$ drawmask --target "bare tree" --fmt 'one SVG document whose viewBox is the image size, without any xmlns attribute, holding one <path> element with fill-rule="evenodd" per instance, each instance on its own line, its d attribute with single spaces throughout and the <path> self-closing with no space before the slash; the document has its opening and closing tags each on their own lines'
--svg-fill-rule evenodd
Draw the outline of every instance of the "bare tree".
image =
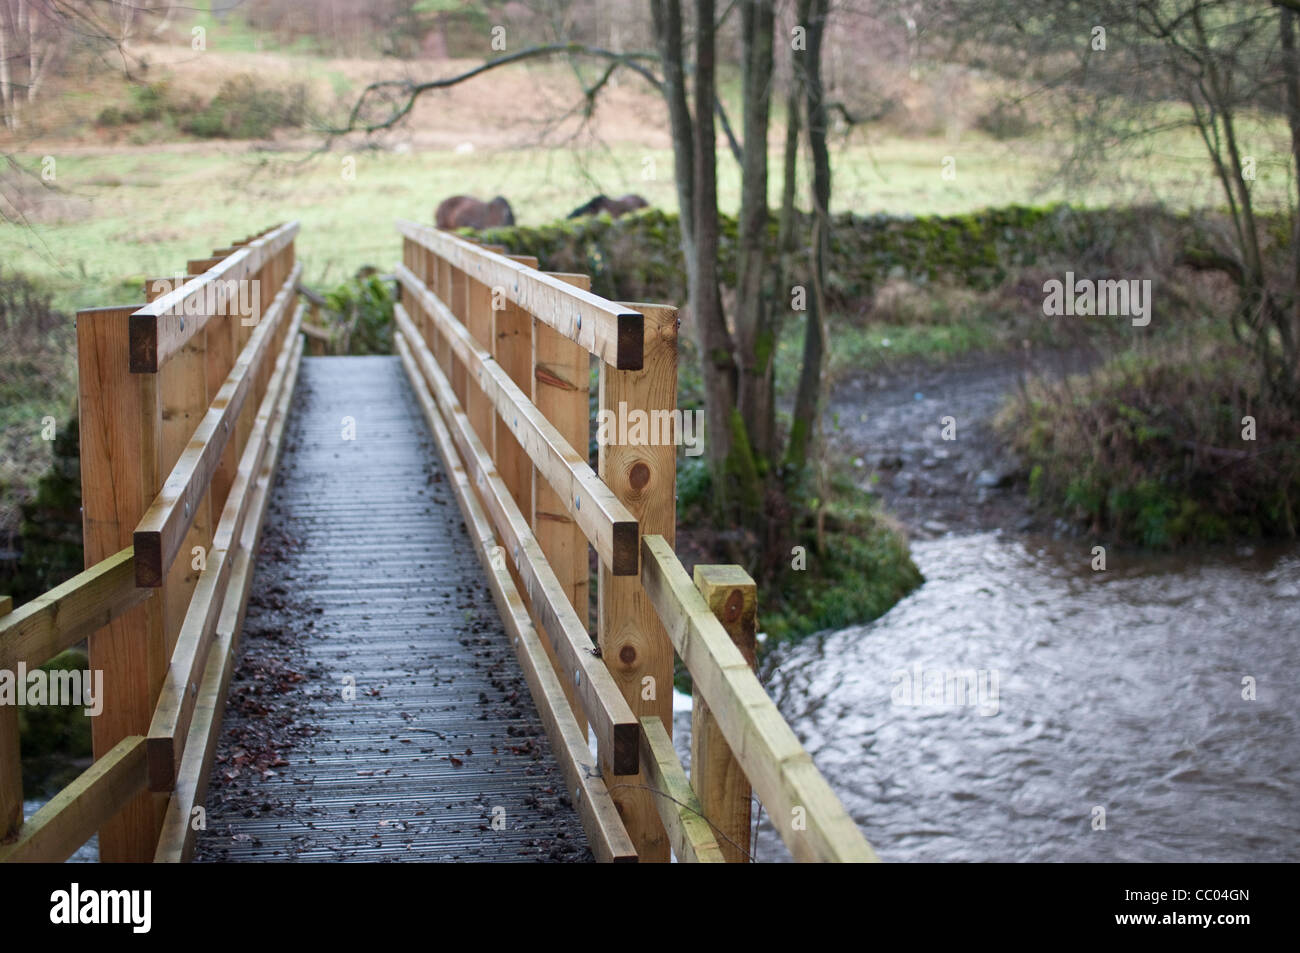
<svg viewBox="0 0 1300 953">
<path fill-rule="evenodd" d="M 786 289 L 779 286 L 769 262 L 768 139 L 773 82 L 775 14 L 773 0 L 738 0 L 743 73 L 743 143 L 737 141 L 717 94 L 718 11 L 714 0 L 694 0 L 689 24 L 680 0 L 649 0 L 656 53 L 621 52 L 577 42 L 556 42 L 523 48 L 453 77 L 424 82 L 397 80 L 376 82 L 363 91 L 344 126 L 329 131 L 332 136 L 389 128 L 409 114 L 418 96 L 527 59 L 560 55 L 606 62 L 606 69 L 590 84 L 575 70 L 589 104 L 619 69 L 631 69 L 649 82 L 664 98 L 673 145 L 675 182 L 689 299 L 687 317 L 700 354 L 708 430 L 707 450 L 719 512 L 757 526 L 765 518 L 767 495 L 794 487 L 807 460 L 810 438 L 807 427 L 795 427 L 793 448 L 783 455 L 776 434 L 773 362 Z M 799 140 L 798 99 L 805 98 L 814 186 L 811 204 L 819 210 L 813 230 L 814 276 L 805 364 L 796 416 L 809 423 L 820 412 L 825 306 L 821 299 L 829 234 L 830 169 L 820 63 L 828 0 L 802 0 L 798 9 L 809 39 L 799 50 L 784 173 L 781 281 L 788 279 L 795 238 L 794 193 Z M 716 142 L 720 123 L 742 172 L 736 300 L 729 325 L 722 297 Z"/>
<path fill-rule="evenodd" d="M 1282 400 L 1300 402 L 1300 252 L 1300 193 L 1288 196 L 1290 255 L 1270 251 L 1267 218 L 1261 215 L 1255 189 L 1262 156 L 1248 155 L 1242 133 L 1256 114 L 1284 118 L 1291 142 L 1274 162 L 1292 184 L 1300 182 L 1300 75 L 1294 26 L 1300 0 L 1066 0 L 1046 5 L 1027 0 L 984 0 L 977 4 L 938 0 L 929 13 L 937 32 L 985 46 L 981 61 L 1025 72 L 1074 123 L 1070 156 L 1073 172 L 1110 175 L 1108 159 L 1117 147 L 1128 148 L 1174 128 L 1192 128 L 1203 145 L 1227 216 L 1228 233 L 1186 253 L 1185 264 L 1224 271 L 1237 286 L 1239 305 L 1230 318 L 1234 334 L 1254 351 L 1266 390 Z"/>
</svg>

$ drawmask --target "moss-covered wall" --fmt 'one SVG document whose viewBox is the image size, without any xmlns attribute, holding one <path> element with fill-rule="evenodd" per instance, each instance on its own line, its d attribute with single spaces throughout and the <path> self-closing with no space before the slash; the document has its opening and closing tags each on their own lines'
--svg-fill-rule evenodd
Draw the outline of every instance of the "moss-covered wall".
<svg viewBox="0 0 1300 953">
<path fill-rule="evenodd" d="M 998 286 L 1014 268 L 1059 258 L 1079 263 L 1080 267 L 1101 262 L 1119 251 L 1132 261 L 1159 236 L 1164 247 L 1181 247 L 1182 236 L 1195 227 L 1189 219 L 1151 208 L 1089 210 L 1062 205 L 1038 207 L 1010 206 L 963 215 L 918 217 L 842 214 L 835 216 L 827 292 L 833 306 L 851 305 L 865 299 L 883 280 L 893 277 L 919 282 L 942 281 L 983 291 Z M 652 208 L 614 220 L 603 216 L 538 226 L 515 226 L 484 231 L 482 239 L 507 246 L 511 253 L 536 255 L 543 270 L 583 272 L 592 276 L 594 292 L 619 301 L 656 300 L 679 304 L 687 297 L 677 215 Z M 724 284 L 735 278 L 736 220 L 722 217 L 720 258 Z M 809 233 L 809 217 L 801 216 L 800 234 Z M 775 246 L 776 220 L 768 231 Z"/>
</svg>

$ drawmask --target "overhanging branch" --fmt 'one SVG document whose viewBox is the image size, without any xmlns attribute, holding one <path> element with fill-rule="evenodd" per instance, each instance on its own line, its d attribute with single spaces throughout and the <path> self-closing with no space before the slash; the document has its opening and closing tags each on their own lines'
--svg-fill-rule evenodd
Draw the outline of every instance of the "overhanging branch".
<svg viewBox="0 0 1300 953">
<path fill-rule="evenodd" d="M 495 58 L 457 75 L 423 82 L 407 80 L 383 80 L 372 83 L 364 89 L 351 110 L 346 126 L 324 130 L 331 137 L 357 131 L 371 133 L 393 127 L 410 113 L 419 97 L 429 91 L 451 87 L 502 66 L 555 55 L 584 56 L 609 60 L 610 66 L 591 88 L 584 89 L 584 96 L 590 102 L 606 84 L 616 68 L 622 66 L 640 75 L 657 90 L 662 91 L 662 83 L 645 64 L 659 60 L 656 54 L 642 52 L 622 53 L 576 42 L 567 42 L 532 46 Z M 392 104 L 385 118 L 368 122 L 363 119 L 366 106 L 378 99 L 388 99 Z"/>
</svg>

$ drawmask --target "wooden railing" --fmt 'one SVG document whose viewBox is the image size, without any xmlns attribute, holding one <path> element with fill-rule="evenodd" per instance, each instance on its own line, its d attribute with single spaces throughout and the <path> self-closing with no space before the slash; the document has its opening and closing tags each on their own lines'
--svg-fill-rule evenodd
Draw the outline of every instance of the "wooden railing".
<svg viewBox="0 0 1300 953">
<path fill-rule="evenodd" d="M 739 566 L 697 566 L 692 581 L 674 554 L 678 315 L 671 306 L 612 303 L 590 293 L 586 275 L 540 273 L 535 259 L 506 254 L 447 232 L 403 220 L 396 347 L 451 475 L 451 482 L 595 857 L 610 861 L 687 861 L 749 860 L 752 789 L 797 861 L 870 861 L 876 857 L 754 675 L 757 587 Z M 596 470 L 588 464 L 590 359 L 597 360 L 600 413 L 645 414 L 653 436 L 637 443 L 601 440 Z M 694 683 L 691 774 L 688 780 L 671 742 L 674 653 L 686 664 Z M 598 564 L 596 643 L 588 630 L 589 544 Z M 589 723 L 598 749 L 594 759 L 586 740 Z"/>
<path fill-rule="evenodd" d="M 697 566 L 692 581 L 674 554 L 678 316 L 670 306 L 614 304 L 590 293 L 587 276 L 538 272 L 534 258 L 507 256 L 454 235 L 403 221 L 396 348 L 451 475 L 451 482 L 593 852 L 601 860 L 748 860 L 751 788 L 798 860 L 873 860 L 871 850 L 753 674 L 757 598 L 754 583 L 738 566 Z M 185 860 L 191 854 L 247 601 L 257 544 L 303 347 L 292 222 L 190 262 L 187 280 L 147 282 L 147 305 L 81 311 L 77 328 L 86 571 L 17 610 L 0 598 L 0 669 L 33 668 L 87 638 L 91 669 L 103 673 L 103 712 L 91 721 L 96 762 L 24 824 L 16 707 L 0 708 L 0 860 L 64 860 L 98 830 L 102 860 Z M 601 440 L 596 469 L 589 464 L 591 363 L 597 362 L 600 411 L 646 415 L 655 436 L 635 443 Z M 671 745 L 674 654 L 694 679 L 690 779 Z M 589 546 L 598 564 L 595 644 L 589 635 Z"/>
<path fill-rule="evenodd" d="M 230 677 L 232 652 L 246 606 L 253 561 L 302 348 L 294 244 L 299 225 L 290 222 L 188 264 L 188 277 L 146 281 L 147 304 L 80 311 L 77 318 L 83 528 L 86 571 L 15 611 L 0 605 L 0 669 L 33 668 L 87 638 L 91 670 L 103 673 L 102 712 L 91 720 L 95 763 L 24 824 L 16 706 L 0 708 L 0 860 L 63 861 L 98 830 L 103 861 L 181 860 L 188 857 Z"/>
</svg>

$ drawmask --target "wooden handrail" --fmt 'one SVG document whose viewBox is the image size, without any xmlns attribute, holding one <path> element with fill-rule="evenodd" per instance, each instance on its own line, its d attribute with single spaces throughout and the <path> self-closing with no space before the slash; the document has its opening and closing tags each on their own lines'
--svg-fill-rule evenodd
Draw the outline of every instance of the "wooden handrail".
<svg viewBox="0 0 1300 953">
<path fill-rule="evenodd" d="M 395 307 L 398 349 L 417 394 L 428 388 L 449 434 L 439 442 L 444 456 L 477 490 L 462 507 L 491 522 L 480 531 L 481 549 L 506 556 L 486 568 L 527 601 L 517 606 L 514 595 L 498 595 L 502 615 L 550 635 L 552 675 L 590 681 L 591 665 L 577 666 L 588 638 L 535 535 L 537 510 L 532 527 L 515 501 L 554 487 L 567 513 L 600 552 L 600 522 L 593 526 L 588 499 L 607 495 L 628 507 L 641 533 L 637 575 L 613 575 L 602 552 L 600 619 L 603 660 L 638 717 L 639 775 L 622 780 L 610 760 L 618 757 L 590 691 L 546 699 L 546 707 L 591 715 L 609 788 L 641 860 L 666 859 L 669 844 L 679 861 L 749 860 L 750 786 L 772 813 L 780 832 L 797 860 L 867 861 L 877 858 L 753 674 L 754 586 L 739 567 L 706 567 L 699 587 L 690 580 L 665 537 L 673 531 L 673 447 L 656 438 L 651 446 L 601 443 L 598 481 L 579 507 L 569 483 L 574 468 L 586 468 L 586 460 L 529 397 L 524 387 L 551 382 L 538 350 L 542 326 L 574 342 L 576 329 L 534 309 L 538 272 L 457 236 L 399 222 L 407 242 L 396 272 L 403 303 Z M 622 369 L 609 360 L 600 370 L 600 409 L 621 406 L 671 418 L 676 396 L 676 310 L 659 305 L 606 304 L 605 312 L 636 309 L 644 318 L 639 370 Z M 671 745 L 666 709 L 656 708 L 654 684 L 669 680 L 674 649 L 686 664 L 696 685 L 693 722 L 702 755 L 689 781 Z M 585 398 L 572 409 L 589 428 L 586 379 L 567 382 L 566 389 Z M 485 311 L 487 287 L 512 303 L 503 310 Z M 555 745 L 561 763 L 570 757 L 561 738 Z M 536 469 L 519 471 L 520 452 Z M 701 587 L 719 604 L 712 609 Z M 547 288 L 562 279 L 546 275 Z M 637 697 L 647 681 L 651 694 Z"/>
<path fill-rule="evenodd" d="M 478 282 L 492 289 L 587 350 L 610 366 L 621 369 L 641 369 L 644 350 L 644 319 L 640 313 L 627 309 L 453 234 L 409 221 L 399 220 L 396 229 L 405 237 L 434 253 Z"/>
<path fill-rule="evenodd" d="M 304 309 L 299 305 L 288 328 L 285 343 L 276 360 L 269 385 L 243 453 L 203 569 L 183 621 L 147 735 L 150 791 L 163 792 L 172 789 L 192 718 L 203 669 L 215 631 L 233 569 L 234 551 L 251 507 L 251 485 L 261 472 L 272 421 L 280 406 Z"/>
<path fill-rule="evenodd" d="M 193 805 L 204 789 L 232 665 L 230 655 L 247 603 L 254 552 L 274 474 L 302 347 L 301 308 L 292 307 L 301 266 L 292 261 L 297 222 L 255 234 L 212 258 L 191 260 L 190 269 L 203 272 L 144 305 L 79 311 L 83 414 L 83 477 L 94 472 L 93 491 L 85 500 L 87 553 L 104 552 L 104 540 L 122 532 L 124 516 L 140 505 L 132 544 L 17 610 L 0 614 L 0 668 L 42 664 L 73 643 L 90 637 L 92 665 L 105 668 L 106 717 L 141 707 L 137 687 L 149 684 L 136 659 L 160 637 L 176 643 L 161 691 L 150 693 L 155 707 L 147 735 L 128 731 L 87 770 L 23 825 L 16 739 L 16 708 L 0 710 L 0 819 L 14 839 L 0 849 L 0 860 L 64 860 L 95 831 L 123 821 L 146 789 L 171 790 L 179 763 L 181 788 L 172 802 Z M 215 282 L 259 278 L 256 328 L 213 313 L 187 314 Z M 168 569 L 188 539 L 201 530 L 207 562 L 193 589 Z M 153 599 L 154 588 L 170 578 L 185 601 Z M 130 675 L 129 687 L 113 683 L 108 662 Z M 111 640 L 104 662 L 96 662 L 96 638 Z M 213 528 L 207 511 L 222 506 L 221 521 Z M 158 465 L 172 467 L 166 481 L 157 478 Z M 150 828 L 138 814 L 132 832 Z M 119 857 L 123 841 L 115 831 L 113 851 Z M 222 699 L 212 700 L 213 682 L 221 686 Z"/>
<path fill-rule="evenodd" d="M 641 718 L 642 763 L 646 766 L 646 777 L 655 789 L 656 807 L 671 840 L 675 855 L 683 862 L 725 863 L 726 859 L 697 795 L 687 778 L 661 719 L 655 715 Z"/>
<path fill-rule="evenodd" d="M 157 496 L 133 533 L 138 586 L 159 587 L 197 515 L 199 502 L 206 493 L 222 454 L 232 435 L 232 423 L 240 414 L 266 357 L 268 346 L 285 314 L 290 313 L 297 277 L 303 267 L 299 262 L 278 292 L 268 312 L 259 322 Z"/>
<path fill-rule="evenodd" d="M 136 311 L 130 318 L 130 364 L 132 373 L 155 373 L 209 323 L 214 316 L 206 313 L 187 314 L 191 302 L 206 294 L 208 287 L 217 282 L 242 280 L 253 274 L 294 240 L 299 230 L 299 223 L 295 221 L 281 226 L 243 247 L 232 246 L 219 263 Z"/>
<path fill-rule="evenodd" d="M 91 567 L 6 615 L 0 615 L 0 670 L 16 670 L 20 664 L 33 668 L 42 665 L 152 595 L 152 590 L 136 588 L 133 550 L 129 547 Z"/>
<path fill-rule="evenodd" d="M 457 400 L 448 381 L 421 340 L 403 306 L 396 305 L 398 326 L 439 406 L 444 421 L 450 421 L 449 428 L 461 460 L 489 511 L 528 593 L 533 611 L 549 635 L 566 673 L 570 673 L 598 740 L 610 746 L 615 774 L 634 775 L 638 770 L 638 723 L 603 662 L 593 655 L 585 624 L 578 617 L 540 549 L 526 521 Z"/>
<path fill-rule="evenodd" d="M 638 568 L 639 531 L 637 521 L 590 467 L 585 456 L 572 447 L 485 349 L 476 344 L 463 323 L 404 266 L 395 269 L 404 292 L 416 298 L 475 382 L 496 409 L 526 453 L 566 505 L 569 515 L 581 526 L 600 557 L 616 575 L 636 575 Z"/>
<path fill-rule="evenodd" d="M 643 536 L 642 581 L 646 594 L 663 621 L 677 651 L 691 673 L 694 689 L 706 699 L 718 724 L 763 804 L 767 807 L 777 829 L 796 860 L 863 862 L 878 859 L 765 691 L 746 660 L 712 612 L 671 549 L 660 535 Z"/>
<path fill-rule="evenodd" d="M 0 847 L 0 862 L 34 862 L 55 863 L 64 861 L 129 801 L 145 788 L 146 770 L 144 739 L 139 736 L 129 736 L 100 758 L 38 811 L 24 826 L 14 842 Z"/>
</svg>

